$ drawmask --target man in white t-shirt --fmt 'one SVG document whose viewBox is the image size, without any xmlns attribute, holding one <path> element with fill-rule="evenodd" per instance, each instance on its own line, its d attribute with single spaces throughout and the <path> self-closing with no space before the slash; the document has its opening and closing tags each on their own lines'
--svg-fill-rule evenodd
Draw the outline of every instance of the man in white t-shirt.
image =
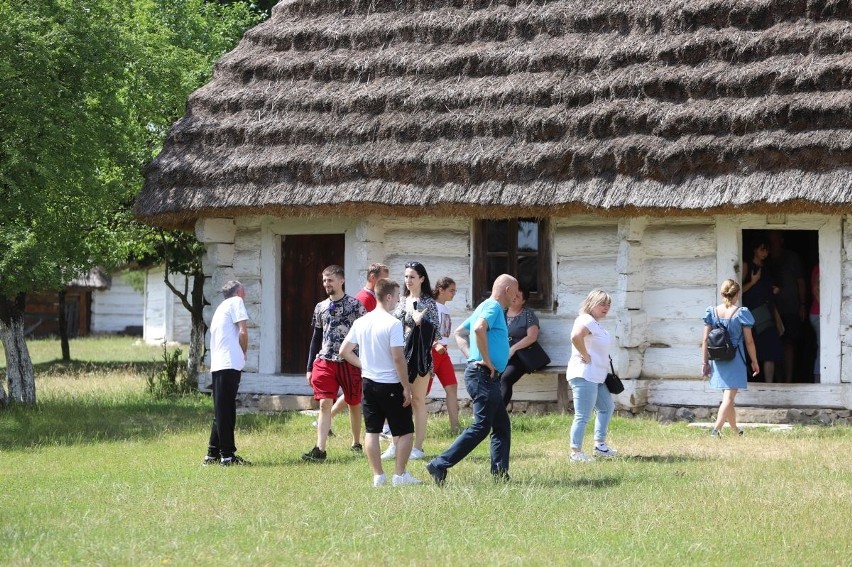
<svg viewBox="0 0 852 567">
<path fill-rule="evenodd" d="M 374 475 L 373 486 L 382 486 L 386 479 L 382 466 L 379 437 L 386 419 L 394 437 L 399 437 L 396 443 L 395 472 L 392 478 L 393 487 L 421 483 L 405 470 L 413 444 L 414 425 L 411 404 L 411 392 L 404 353 L 404 340 L 402 322 L 391 314 L 399 301 L 399 283 L 382 278 L 375 285 L 377 304 L 374 310 L 354 321 L 340 348 L 340 356 L 349 363 L 360 368 L 363 382 L 362 406 L 366 429 L 365 444 L 366 453 Z M 359 355 L 354 354 L 357 346 Z"/>
<path fill-rule="evenodd" d="M 224 466 L 251 464 L 235 454 L 234 433 L 236 414 L 236 398 L 246 357 L 247 345 L 247 314 L 244 301 L 246 288 L 238 281 L 228 281 L 221 290 L 225 298 L 215 311 L 210 326 L 210 339 L 212 386 L 214 412 L 207 454 L 202 464 L 206 465 L 217 462 Z"/>
</svg>

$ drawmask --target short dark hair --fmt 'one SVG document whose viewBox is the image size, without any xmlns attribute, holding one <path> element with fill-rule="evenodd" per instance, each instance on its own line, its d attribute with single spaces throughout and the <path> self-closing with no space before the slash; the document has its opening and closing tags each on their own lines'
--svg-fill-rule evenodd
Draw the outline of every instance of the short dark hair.
<svg viewBox="0 0 852 567">
<path fill-rule="evenodd" d="M 382 301 L 384 297 L 395 292 L 400 286 L 396 281 L 384 278 L 377 280 L 375 287 L 376 298 L 380 301 Z"/>
<path fill-rule="evenodd" d="M 389 268 L 387 265 L 379 263 L 373 263 L 368 266 L 367 273 L 368 278 L 371 276 L 376 276 L 376 277 L 380 276 L 382 272 L 389 272 Z"/>
<path fill-rule="evenodd" d="M 322 271 L 322 275 L 335 275 L 344 278 L 345 274 L 343 267 L 336 265 L 330 265 Z"/>
</svg>

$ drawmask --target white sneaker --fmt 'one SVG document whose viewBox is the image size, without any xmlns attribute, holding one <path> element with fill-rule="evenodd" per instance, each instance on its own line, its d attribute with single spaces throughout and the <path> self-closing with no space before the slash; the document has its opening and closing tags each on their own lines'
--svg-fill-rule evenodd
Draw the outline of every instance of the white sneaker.
<svg viewBox="0 0 852 567">
<path fill-rule="evenodd" d="M 415 478 L 406 470 L 402 475 L 398 475 L 394 474 L 392 478 L 392 486 L 414 485 L 421 484 L 423 482 Z"/>
<path fill-rule="evenodd" d="M 593 462 L 594 458 L 588 455 L 582 451 L 577 452 L 572 452 L 570 456 L 570 460 L 574 462 Z"/>
<path fill-rule="evenodd" d="M 421 450 L 416 448 L 412 448 L 409 458 L 411 460 L 418 460 L 422 459 L 426 456 L 425 455 L 424 451 Z"/>
<path fill-rule="evenodd" d="M 392 435 L 389 427 L 386 422 L 381 433 L 380 434 L 380 438 L 383 439 L 388 440 L 392 439 Z"/>
<path fill-rule="evenodd" d="M 594 454 L 599 457 L 604 457 L 608 458 L 616 456 L 618 452 L 614 449 L 610 447 L 605 443 L 595 443 Z"/>
<path fill-rule="evenodd" d="M 391 444 L 381 455 L 381 460 L 391 460 L 395 459 L 396 455 L 396 448 L 394 444 Z"/>
<path fill-rule="evenodd" d="M 380 474 L 378 475 L 374 475 L 373 482 L 373 487 L 380 487 L 384 485 L 386 481 L 386 475 L 384 474 Z"/>
</svg>

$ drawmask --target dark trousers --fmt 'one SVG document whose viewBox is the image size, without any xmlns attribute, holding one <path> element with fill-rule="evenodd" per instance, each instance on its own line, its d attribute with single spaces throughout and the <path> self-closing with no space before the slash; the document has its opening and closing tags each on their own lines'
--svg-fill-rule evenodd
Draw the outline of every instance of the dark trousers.
<svg viewBox="0 0 852 567">
<path fill-rule="evenodd" d="M 208 456 L 225 458 L 234 456 L 236 452 L 234 433 L 236 418 L 236 398 L 241 378 L 241 371 L 229 369 L 212 372 L 212 391 L 214 407 L 214 412 L 208 448 Z"/>
<path fill-rule="evenodd" d="M 517 356 L 512 356 L 509 361 L 505 370 L 502 374 L 500 381 L 501 391 L 504 405 L 508 405 L 512 399 L 514 384 L 527 373 L 527 369 L 520 361 Z"/>
<path fill-rule="evenodd" d="M 459 462 L 477 447 L 491 433 L 491 473 L 496 475 L 508 473 L 511 438 L 511 425 L 501 394 L 499 373 L 492 379 L 489 374 L 489 368 L 468 362 L 464 375 L 466 388 L 472 400 L 474 421 L 471 426 L 464 430 L 450 447 L 432 461 L 433 465 L 442 470 L 446 470 Z"/>
</svg>

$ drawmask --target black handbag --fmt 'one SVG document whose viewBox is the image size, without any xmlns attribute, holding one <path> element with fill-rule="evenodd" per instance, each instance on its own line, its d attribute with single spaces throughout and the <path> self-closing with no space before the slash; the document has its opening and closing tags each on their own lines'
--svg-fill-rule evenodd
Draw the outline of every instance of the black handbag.
<svg viewBox="0 0 852 567">
<path fill-rule="evenodd" d="M 762 333 L 775 325 L 775 321 L 770 307 L 768 304 L 764 303 L 751 310 L 752 315 L 754 316 L 755 322 L 753 327 L 755 335 L 758 335 Z"/>
<path fill-rule="evenodd" d="M 550 364 L 551 359 L 538 342 L 535 342 L 527 347 L 516 351 L 515 354 L 528 372 L 533 372 Z"/>
<path fill-rule="evenodd" d="M 606 375 L 605 384 L 607 388 L 611 393 L 616 395 L 622 393 L 625 388 L 622 382 L 614 370 L 613 363 L 611 357 L 609 357 L 611 372 Z"/>
</svg>

